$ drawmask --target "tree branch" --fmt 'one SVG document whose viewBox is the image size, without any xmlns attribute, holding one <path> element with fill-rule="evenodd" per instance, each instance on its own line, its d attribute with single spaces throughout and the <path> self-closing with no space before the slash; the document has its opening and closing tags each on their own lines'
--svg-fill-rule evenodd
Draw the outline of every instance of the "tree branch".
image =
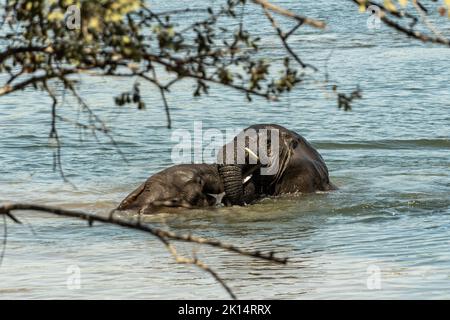
<svg viewBox="0 0 450 320">
<path fill-rule="evenodd" d="M 196 266 L 202 270 L 208 273 L 225 289 L 232 299 L 237 299 L 236 295 L 235 295 L 231 289 L 221 277 L 213 270 L 203 262 L 198 259 L 194 254 L 194 258 L 188 258 L 180 256 L 177 252 L 174 246 L 167 241 L 166 246 L 167 248 L 174 258 L 177 263 L 184 264 L 188 264 Z"/>
<path fill-rule="evenodd" d="M 381 4 L 371 1 L 353 0 L 349 0 L 358 5 L 364 4 L 374 5 L 380 8 L 380 20 L 384 23 L 389 27 L 394 29 L 412 38 L 419 40 L 423 42 L 427 42 L 445 45 L 450 47 L 450 39 L 445 38 L 438 35 L 434 36 L 436 37 L 429 36 L 413 29 L 417 21 L 417 18 L 408 13 L 404 13 L 403 15 L 398 12 L 389 10 Z M 400 19 L 404 16 L 413 19 L 413 22 L 408 29 L 388 17 L 388 13 L 389 14 L 396 17 Z M 423 6 L 419 9 L 423 11 Z M 431 33 L 435 33 L 432 29 Z M 428 28 L 430 26 L 426 24 Z"/>
<path fill-rule="evenodd" d="M 160 239 L 162 238 L 186 242 L 196 243 L 218 248 L 250 257 L 257 258 L 281 264 L 287 264 L 287 258 L 279 258 L 274 256 L 274 252 L 264 253 L 257 251 L 251 251 L 239 248 L 233 245 L 224 243 L 215 239 L 210 239 L 183 234 L 179 234 L 149 226 L 150 225 L 143 224 L 139 221 L 135 222 L 119 218 L 114 217 L 114 215 L 104 216 L 96 215 L 80 211 L 68 210 L 50 206 L 22 203 L 13 203 L 0 205 L 0 214 L 5 214 L 9 217 L 10 211 L 21 210 L 30 210 L 51 213 L 56 215 L 70 217 L 88 221 L 91 225 L 94 221 L 116 225 L 149 233 Z"/>
<path fill-rule="evenodd" d="M 56 122 L 57 116 L 56 109 L 58 101 L 56 97 L 49 87 L 46 80 L 43 81 L 43 86 L 46 92 L 48 93 L 52 100 L 51 124 L 51 130 L 49 136 L 50 139 L 55 139 L 56 145 L 56 152 L 54 152 L 54 160 L 53 167 L 55 171 L 57 166 L 61 176 L 64 182 L 70 183 L 76 189 L 75 185 L 70 182 L 65 176 L 64 171 L 62 167 L 61 156 L 61 145 L 59 137 L 56 126 Z"/>
<path fill-rule="evenodd" d="M 39 76 L 34 76 L 28 79 L 14 85 L 6 85 L 0 88 L 0 96 L 2 96 L 11 93 L 15 91 L 22 90 L 28 86 L 31 85 L 48 80 L 60 77 L 71 74 L 77 73 L 79 71 L 75 69 L 64 69 L 66 70 L 62 70 L 58 73 L 47 73 L 43 75 Z"/>
<path fill-rule="evenodd" d="M 44 47 L 46 46 L 29 46 L 27 47 L 18 47 L 14 48 L 12 47 L 8 47 L 7 49 L 0 53 L 0 64 L 4 62 L 4 60 L 11 56 L 13 56 L 20 53 L 31 52 L 45 52 L 50 51 L 51 53 L 51 48 L 50 46 Z"/>
<path fill-rule="evenodd" d="M 309 25 L 313 27 L 321 29 L 325 28 L 326 24 L 324 22 L 313 19 L 293 13 L 293 12 L 275 5 L 265 0 L 251 0 L 255 3 L 261 5 L 264 9 L 269 10 L 286 17 L 292 18 L 304 24 Z"/>
<path fill-rule="evenodd" d="M 292 30 L 296 31 L 296 28 L 292 29 L 288 34 L 284 34 L 284 33 L 278 25 L 266 7 L 263 7 L 264 13 L 271 23 L 273 27 L 276 31 L 283 45 L 287 51 L 302 68 L 304 68 L 308 67 L 314 70 L 315 72 L 318 69 L 311 65 L 303 63 L 303 62 L 287 43 L 287 39 L 290 35 L 292 31 Z"/>
<path fill-rule="evenodd" d="M 286 264 L 288 259 L 275 257 L 273 252 L 266 254 L 259 251 L 252 251 L 241 249 L 230 244 L 226 244 L 216 240 L 197 237 L 190 235 L 180 235 L 141 223 L 140 217 L 135 221 L 128 220 L 114 217 L 114 210 L 107 216 L 96 215 L 80 211 L 67 210 L 59 208 L 41 205 L 21 203 L 16 203 L 12 204 L 6 204 L 0 205 L 0 213 L 3 217 L 4 223 L 4 231 L 3 248 L 0 254 L 0 266 L 3 259 L 6 246 L 7 236 L 7 217 L 17 223 L 21 223 L 10 211 L 25 210 L 40 211 L 57 215 L 75 218 L 88 221 L 89 226 L 93 225 L 94 221 L 116 225 L 149 233 L 154 236 L 163 243 L 174 258 L 177 263 L 193 265 L 208 273 L 225 289 L 232 299 L 236 299 L 236 296 L 231 289 L 218 274 L 203 262 L 198 259 L 194 254 L 192 258 L 181 257 L 169 240 L 174 240 L 202 244 L 222 249 L 250 257 L 266 260 L 275 263 Z"/>
</svg>

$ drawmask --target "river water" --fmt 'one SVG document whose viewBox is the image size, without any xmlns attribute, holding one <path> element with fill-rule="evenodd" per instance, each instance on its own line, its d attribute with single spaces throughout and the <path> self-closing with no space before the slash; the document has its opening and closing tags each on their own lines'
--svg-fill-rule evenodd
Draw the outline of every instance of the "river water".
<svg viewBox="0 0 450 320">
<path fill-rule="evenodd" d="M 366 26 L 367 15 L 361 14 L 351 1 L 277 1 L 306 15 L 329 21 L 325 32 L 302 27 L 289 41 L 303 58 L 323 71 L 327 63 L 330 79 L 347 93 L 359 85 L 363 91 L 363 99 L 354 103 L 351 112 L 338 111 L 335 99 L 327 97 L 319 85 L 310 80 L 276 103 L 256 99 L 250 104 L 237 92 L 213 86 L 209 97 L 192 98 L 192 82 L 179 83 L 169 96 L 174 130 L 167 129 L 162 104 L 157 91 L 145 83 L 140 87 L 148 108 L 140 112 L 131 107 L 115 107 L 111 96 L 130 88 L 130 80 L 84 79 L 79 89 L 95 111 L 111 128 L 126 162 L 107 138 L 99 134 L 100 144 L 88 132 L 84 133 L 70 124 L 58 123 L 62 144 L 62 163 L 66 177 L 77 187 L 64 182 L 52 166 L 54 149 L 47 138 L 50 128 L 50 99 L 31 90 L 0 98 L 0 201 L 35 202 L 102 214 L 116 206 L 121 199 L 150 175 L 171 164 L 172 134 L 176 128 L 194 131 L 194 121 L 200 121 L 204 129 L 242 128 L 254 123 L 276 123 L 299 132 L 318 149 L 328 165 L 332 181 L 340 188 L 335 192 L 265 200 L 249 207 L 191 211 L 183 214 L 160 214 L 145 219 L 148 223 L 178 232 L 216 238 L 248 249 L 273 250 L 290 259 L 287 265 L 278 265 L 196 245 L 177 244 L 178 251 L 187 254 L 194 252 L 223 277 L 239 298 L 311 299 L 450 298 L 450 114 L 449 110 L 450 52 L 448 48 L 417 43 L 387 29 L 369 30 Z M 8 225 L 8 242 L 0 274 L 0 298 L 176 299 L 181 298 L 203 299 L 228 298 L 227 293 L 207 274 L 193 267 L 177 264 L 159 241 L 148 235 L 112 226 L 98 224 L 89 229 L 83 222 L 32 212 L 21 212 L 16 214 L 29 226 Z M 283 49 L 258 7 L 248 7 L 246 25 L 261 35 L 267 58 L 276 60 Z M 205 1 L 151 1 L 154 11 L 184 6 L 202 7 Z M 67 117 L 84 121 L 86 117 L 68 98 L 60 110 Z M 198 13 L 180 16 L 180 23 L 192 21 Z M 319 80 L 325 75 L 320 72 L 314 76 Z"/>
</svg>

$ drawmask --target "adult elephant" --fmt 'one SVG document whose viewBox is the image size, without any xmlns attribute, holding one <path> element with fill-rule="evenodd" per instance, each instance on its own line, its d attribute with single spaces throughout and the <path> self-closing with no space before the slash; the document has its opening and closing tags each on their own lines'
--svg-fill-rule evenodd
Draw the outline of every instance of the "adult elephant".
<svg viewBox="0 0 450 320">
<path fill-rule="evenodd" d="M 279 125 L 271 124 L 257 124 L 249 127 L 240 132 L 232 141 L 222 147 L 218 154 L 219 172 L 222 178 L 225 192 L 231 204 L 241 205 L 245 203 L 249 203 L 261 197 L 300 192 L 305 193 L 337 189 L 330 181 L 327 167 L 321 155 L 300 135 Z"/>
</svg>

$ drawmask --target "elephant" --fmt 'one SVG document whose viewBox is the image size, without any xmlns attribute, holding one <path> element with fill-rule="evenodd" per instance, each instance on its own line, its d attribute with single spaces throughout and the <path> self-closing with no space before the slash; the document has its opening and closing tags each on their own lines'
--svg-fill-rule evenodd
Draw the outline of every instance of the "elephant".
<svg viewBox="0 0 450 320">
<path fill-rule="evenodd" d="M 222 179 L 219 173 L 218 164 L 179 164 L 167 168 L 151 176 L 124 199 L 116 209 L 120 211 L 127 210 L 135 210 L 142 214 L 151 214 L 178 208 L 186 208 L 191 209 L 211 206 L 216 206 L 220 204 L 227 205 L 232 205 L 225 193 Z M 253 192 L 251 183 L 244 188 L 246 194 L 250 194 Z"/>
<path fill-rule="evenodd" d="M 172 166 L 161 171 L 150 177 L 120 203 L 116 210 L 136 210 L 144 214 L 156 213 L 169 208 L 195 208 L 222 205 L 242 205 L 252 203 L 264 197 L 299 192 L 304 193 L 333 190 L 337 188 L 330 182 L 327 167 L 320 154 L 300 135 L 281 126 L 272 124 L 257 124 L 249 127 L 241 132 L 230 142 L 222 147 L 218 154 L 218 161 L 214 164 L 181 164 Z"/>
<path fill-rule="evenodd" d="M 172 166 L 161 171 L 150 177 L 136 189 L 125 198 L 119 205 L 117 210 L 137 210 L 141 213 L 145 214 L 158 212 L 162 209 L 173 208 L 192 208 L 209 206 L 213 206 L 223 201 L 224 191 L 223 184 L 219 175 L 217 164 L 181 164 Z"/>
<path fill-rule="evenodd" d="M 225 192 L 229 202 L 234 205 L 240 205 L 252 202 L 262 197 L 294 193 L 309 193 L 319 191 L 328 191 L 338 189 L 335 185 L 330 182 L 328 169 L 322 157 L 314 147 L 300 135 L 279 125 L 273 124 L 257 124 L 249 127 L 240 132 L 232 141 L 223 146 L 218 155 L 219 173 L 222 178 Z"/>
</svg>

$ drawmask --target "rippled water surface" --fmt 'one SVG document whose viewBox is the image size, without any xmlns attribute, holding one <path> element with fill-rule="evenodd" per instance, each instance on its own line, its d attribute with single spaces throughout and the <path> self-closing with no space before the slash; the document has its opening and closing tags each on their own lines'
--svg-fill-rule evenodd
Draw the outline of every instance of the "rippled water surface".
<svg viewBox="0 0 450 320">
<path fill-rule="evenodd" d="M 251 105 L 237 92 L 213 87 L 209 97 L 193 99 L 191 82 L 180 83 L 169 96 L 174 128 L 193 130 L 194 120 L 202 121 L 204 129 L 237 127 L 266 122 L 277 123 L 299 132 L 322 153 L 339 191 L 327 194 L 300 195 L 294 198 L 267 199 L 250 207 L 195 211 L 184 214 L 161 214 L 147 218 L 149 223 L 178 232 L 212 237 L 250 249 L 274 250 L 291 259 L 289 265 L 281 266 L 199 246 L 178 245 L 179 251 L 189 254 L 193 251 L 224 278 L 239 298 L 321 299 L 338 298 L 450 298 L 450 90 L 450 49 L 419 44 L 384 28 L 376 31 L 366 30 L 366 15 L 358 15 L 352 1 L 283 1 L 284 6 L 329 21 L 329 28 L 321 33 L 305 27 L 292 37 L 291 43 L 304 59 L 323 70 L 327 59 L 330 78 L 349 91 L 359 84 L 365 98 L 355 104 L 352 112 L 338 110 L 334 99 L 327 98 L 319 86 L 310 81 L 277 103 L 256 99 Z M 82 209 L 101 214 L 116 206 L 121 199 L 148 176 L 171 164 L 172 131 L 165 128 L 165 117 L 158 94 L 152 87 L 142 86 L 148 109 L 142 112 L 114 106 L 111 96 L 130 88 L 128 81 L 93 79 L 82 82 L 80 90 L 97 112 L 113 129 L 115 139 L 128 161 L 124 161 L 107 138 L 100 136 L 100 144 L 88 133 L 81 133 L 70 124 L 58 124 L 63 145 L 62 158 L 65 175 L 77 187 L 64 183 L 52 167 L 54 150 L 49 144 L 50 100 L 42 94 L 28 91 L 0 98 L 0 201 L 24 201 Z M 194 268 L 176 264 L 160 242 L 148 235 L 107 225 L 95 225 L 90 229 L 82 222 L 31 212 L 18 213 L 32 228 L 8 224 L 8 243 L 0 275 L 0 298 L 114 298 L 210 299 L 228 297 L 226 293 L 209 275 Z M 261 34 L 268 58 L 275 59 L 282 48 L 259 10 L 249 12 L 252 29 Z M 197 7 L 205 4 L 201 1 L 152 1 L 154 8 L 166 9 L 184 5 Z M 81 271 L 81 288 L 70 290 L 67 285 L 74 265 Z M 77 118 L 78 108 L 68 101 L 60 109 L 67 117 Z M 193 19 L 192 13 L 182 19 Z"/>
</svg>

